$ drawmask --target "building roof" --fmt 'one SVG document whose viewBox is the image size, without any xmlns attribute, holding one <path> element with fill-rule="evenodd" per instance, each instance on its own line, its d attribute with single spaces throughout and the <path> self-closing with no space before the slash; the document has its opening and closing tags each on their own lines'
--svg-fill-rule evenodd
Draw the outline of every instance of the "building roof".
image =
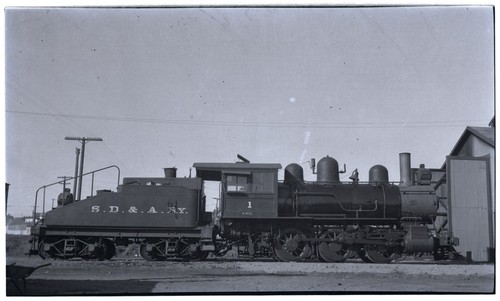
<svg viewBox="0 0 500 301">
<path fill-rule="evenodd" d="M 493 117 L 489 124 L 488 123 L 489 126 L 494 128 L 495 126 L 495 116 L 493 116 Z"/>
<path fill-rule="evenodd" d="M 460 152 L 464 145 L 469 139 L 472 136 L 476 137 L 485 143 L 495 149 L 495 127 L 472 127 L 468 126 L 466 128 L 456 144 L 450 153 L 450 156 L 456 156 Z M 442 165 L 442 169 L 446 168 L 446 162 Z"/>
<path fill-rule="evenodd" d="M 467 127 L 450 154 L 451 156 L 456 155 L 459 153 L 463 146 L 469 138 L 470 136 L 474 136 L 478 138 L 487 144 L 494 148 L 495 146 L 495 127 Z"/>
</svg>

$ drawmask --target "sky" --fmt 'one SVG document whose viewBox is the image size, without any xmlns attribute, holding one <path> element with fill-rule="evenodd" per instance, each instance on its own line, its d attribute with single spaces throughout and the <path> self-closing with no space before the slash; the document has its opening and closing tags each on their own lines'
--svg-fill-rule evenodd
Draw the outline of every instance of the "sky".
<svg viewBox="0 0 500 301">
<path fill-rule="evenodd" d="M 419 7 L 389 7 L 199 8 L 7 8 L 5 14 L 5 176 L 10 185 L 7 212 L 13 216 L 32 215 L 36 190 L 41 186 L 58 181 L 58 177 L 74 175 L 76 141 L 66 141 L 64 137 L 101 137 L 103 142 L 89 142 L 86 146 L 84 172 L 112 165 L 120 166 L 122 177 L 162 177 L 164 167 L 176 166 L 178 176 L 187 177 L 194 162 L 236 162 L 238 153 L 255 163 L 281 163 L 280 180 L 286 165 L 297 162 L 303 166 L 306 180 L 316 180 L 307 163 L 313 157 L 318 161 L 327 154 L 348 167 L 341 179 L 347 181 L 351 171 L 358 168 L 360 180 L 367 180 L 369 167 L 379 164 L 388 167 L 390 181 L 399 181 L 399 152 L 411 152 L 413 168 L 422 163 L 431 168 L 440 168 L 467 126 L 487 126 L 494 115 L 494 24 L 492 6 L 423 6 Z M 96 175 L 95 189 L 117 189 L 116 173 L 111 170 Z M 208 209 L 213 208 L 218 186 L 207 182 Z M 49 203 L 63 188 L 57 185 L 45 195 Z M 86 185 L 82 195 L 91 193 Z"/>
</svg>

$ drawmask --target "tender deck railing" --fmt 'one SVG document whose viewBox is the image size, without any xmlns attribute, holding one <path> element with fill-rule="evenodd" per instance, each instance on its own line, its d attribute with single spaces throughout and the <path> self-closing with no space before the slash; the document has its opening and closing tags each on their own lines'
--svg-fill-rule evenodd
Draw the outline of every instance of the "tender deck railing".
<svg viewBox="0 0 500 301">
<path fill-rule="evenodd" d="M 67 181 L 75 179 L 80 179 L 80 182 L 86 175 L 92 175 L 91 186 L 91 196 L 93 196 L 94 188 L 94 177 L 95 173 L 109 169 L 113 168 L 117 168 L 117 186 L 119 185 L 120 177 L 120 171 L 119 167 L 115 165 L 111 165 L 103 168 L 91 171 L 76 177 L 66 178 L 62 180 L 42 186 L 37 189 L 35 196 L 35 202 L 33 212 L 33 224 L 37 224 L 37 216 L 38 196 L 40 191 L 43 190 L 42 211 L 42 219 L 45 215 L 45 201 L 46 197 L 45 193 L 47 188 L 59 184 L 63 184 Z"/>
</svg>

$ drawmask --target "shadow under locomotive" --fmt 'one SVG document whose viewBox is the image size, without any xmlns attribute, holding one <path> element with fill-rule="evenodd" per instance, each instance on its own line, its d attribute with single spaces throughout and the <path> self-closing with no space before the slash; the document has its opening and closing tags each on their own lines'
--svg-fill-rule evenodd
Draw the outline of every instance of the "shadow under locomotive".
<svg viewBox="0 0 500 301">
<path fill-rule="evenodd" d="M 401 182 L 389 183 L 388 171 L 384 166 L 376 165 L 369 169 L 369 182 L 359 182 L 356 169 L 348 182 L 340 182 L 339 168 L 336 160 L 327 156 L 317 162 L 317 182 L 304 182 L 302 166 L 293 163 L 286 167 L 284 181 L 277 181 L 281 164 L 254 164 L 239 156 L 244 162 L 230 163 L 195 163 L 196 177 L 178 178 L 174 168 L 165 169 L 165 178 L 125 178 L 115 191 L 98 191 L 96 195 L 83 200 L 73 201 L 68 191 L 60 195 L 60 206 L 39 216 L 35 213 L 36 225 L 32 228 L 31 253 L 46 257 L 67 259 L 76 257 L 103 260 L 113 258 L 117 246 L 139 244 L 141 256 L 147 260 L 205 260 L 209 254 L 221 257 L 233 249 L 240 255 L 255 258 L 274 258 L 281 261 L 297 261 L 318 259 L 325 262 L 341 262 L 355 258 L 374 263 L 385 263 L 398 260 L 405 255 L 432 254 L 435 260 L 446 259 L 453 257 L 453 246 L 458 240 L 447 235 L 444 225 L 436 225 L 436 217 L 447 213 L 438 212 L 439 202 L 431 182 L 431 172 L 423 167 L 414 172 L 411 168 L 410 154 L 403 152 L 400 156 Z M 214 212 L 206 212 L 205 181 L 219 181 L 219 202 Z M 312 159 L 313 173 L 316 167 Z"/>
</svg>

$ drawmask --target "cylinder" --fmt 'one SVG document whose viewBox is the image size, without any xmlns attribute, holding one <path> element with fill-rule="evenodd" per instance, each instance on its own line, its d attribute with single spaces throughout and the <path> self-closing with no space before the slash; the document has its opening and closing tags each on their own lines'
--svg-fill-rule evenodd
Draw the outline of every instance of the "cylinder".
<svg viewBox="0 0 500 301">
<path fill-rule="evenodd" d="M 369 171 L 369 182 L 372 183 L 388 183 L 389 181 L 388 172 L 387 168 L 382 165 L 376 165 L 372 167 L 371 167 Z"/>
<path fill-rule="evenodd" d="M 294 185 L 298 183 L 302 183 L 304 182 L 303 173 L 303 169 L 299 164 L 294 163 L 287 165 L 285 169 L 284 182 L 285 183 L 289 185 Z"/>
<path fill-rule="evenodd" d="M 408 186 L 412 184 L 411 177 L 411 154 L 409 153 L 400 153 L 400 179 L 401 185 L 403 185 Z"/>
<path fill-rule="evenodd" d="M 339 174 L 338 162 L 334 159 L 328 156 L 318 161 L 317 166 L 317 182 L 322 183 L 340 183 Z"/>
<path fill-rule="evenodd" d="M 410 253 L 428 253 L 434 251 L 434 237 L 430 236 L 426 227 L 427 226 L 411 226 L 406 229 L 407 234 L 404 238 L 403 244 L 405 248 L 405 252 Z"/>
<path fill-rule="evenodd" d="M 176 176 L 176 172 L 177 168 L 173 167 L 169 168 L 164 168 L 165 177 L 168 178 L 175 178 Z"/>
</svg>

